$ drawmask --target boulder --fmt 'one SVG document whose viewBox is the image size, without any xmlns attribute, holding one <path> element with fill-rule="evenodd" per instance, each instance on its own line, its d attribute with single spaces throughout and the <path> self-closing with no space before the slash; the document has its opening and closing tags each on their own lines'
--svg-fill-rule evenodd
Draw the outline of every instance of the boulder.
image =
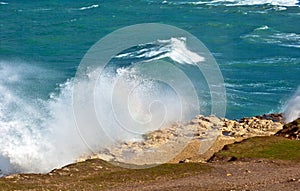
<svg viewBox="0 0 300 191">
<path fill-rule="evenodd" d="M 283 126 L 283 129 L 277 132 L 276 135 L 279 136 L 285 137 L 291 139 L 296 140 L 300 140 L 300 118 L 298 118 L 298 119 Z"/>
<path fill-rule="evenodd" d="M 284 124 L 285 124 L 284 119 L 282 113 L 274 113 L 272 114 L 265 114 L 258 116 L 255 117 L 258 119 L 263 119 L 270 120 L 274 122 L 278 122 Z"/>
<path fill-rule="evenodd" d="M 185 123 L 178 123 L 153 131 L 145 133 L 142 140 L 138 141 L 128 141 L 114 145 L 105 151 L 95 155 L 95 156 L 109 161 L 128 162 L 132 162 L 132 164 L 151 164 L 148 162 L 169 160 L 175 163 L 182 162 L 186 162 L 186 160 L 199 162 L 200 161 L 205 161 L 211 157 L 214 153 L 223 148 L 224 145 L 245 139 L 250 137 L 261 136 L 267 136 L 274 135 L 277 131 L 282 129 L 283 124 L 276 121 L 280 119 L 280 115 L 272 115 L 275 120 L 271 120 L 271 115 L 265 115 L 262 117 L 258 117 L 244 118 L 240 120 L 232 120 L 224 118 L 220 118 L 215 116 L 209 116 L 197 115 L 191 122 Z M 169 153 L 174 154 L 174 158 L 172 160 L 168 158 Z"/>
</svg>

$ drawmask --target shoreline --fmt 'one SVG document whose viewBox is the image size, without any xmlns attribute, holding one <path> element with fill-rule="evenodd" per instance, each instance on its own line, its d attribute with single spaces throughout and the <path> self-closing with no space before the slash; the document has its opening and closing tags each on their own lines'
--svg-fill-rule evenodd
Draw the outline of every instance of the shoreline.
<svg viewBox="0 0 300 191">
<path fill-rule="evenodd" d="M 144 149 L 163 147 L 165 143 L 171 140 L 171 144 L 177 143 L 174 139 L 185 136 L 192 133 L 194 137 L 189 137 L 183 141 L 187 143 L 180 146 L 180 150 L 172 157 L 165 157 L 166 160 L 157 164 L 171 163 L 194 162 L 207 162 L 212 156 L 226 145 L 241 141 L 251 137 L 262 136 L 270 136 L 282 129 L 285 122 L 281 113 L 273 113 L 271 114 L 265 114 L 253 117 L 245 117 L 238 120 L 232 120 L 225 118 L 219 118 L 215 116 L 207 116 L 199 115 L 187 123 L 180 123 L 174 124 L 169 127 L 144 134 L 144 141 L 131 141 L 123 142 L 116 146 L 108 149 L 104 152 L 90 155 L 82 156 L 70 164 L 81 162 L 91 159 L 99 159 L 121 165 L 124 163 L 124 167 L 128 166 L 127 163 L 120 158 L 116 158 L 117 154 L 121 155 L 122 151 L 133 152 L 140 151 Z M 212 140 L 214 142 L 208 142 L 208 146 L 205 147 L 201 146 L 201 142 L 204 142 L 207 138 Z M 209 135 L 205 132 L 212 129 L 215 131 L 213 137 L 208 137 Z M 145 160 L 140 161 L 130 161 L 131 163 L 138 162 L 136 165 L 142 164 L 145 165 Z M 0 177 L 11 176 L 2 174 Z M 151 157 L 151 153 L 146 156 Z M 156 166 L 151 163 L 148 165 Z M 170 147 L 166 147 L 165 149 L 170 149 Z M 144 159 L 145 155 L 140 158 Z M 175 150 L 170 152 L 176 152 Z"/>
<path fill-rule="evenodd" d="M 300 155 L 293 159 L 270 158 L 258 157 L 253 158 L 234 156 L 231 154 L 227 156 L 227 152 L 232 152 L 241 145 L 258 144 L 265 145 L 261 148 L 283 143 L 290 147 L 288 144 L 293 144 L 300 148 L 300 140 L 285 136 L 289 133 L 294 135 L 295 133 L 287 130 L 294 129 L 295 125 L 299 125 L 298 134 L 300 133 L 300 119 L 293 123 L 283 124 L 274 119 L 273 120 L 267 119 L 257 119 L 261 117 L 244 118 L 238 121 L 223 119 L 212 116 L 207 117 L 203 116 L 198 116 L 189 123 L 189 127 L 204 124 L 208 126 L 213 122 L 218 123 L 218 119 L 223 122 L 222 130 L 228 130 L 231 123 L 236 124 L 230 128 L 239 130 L 230 135 L 220 133 L 212 146 L 206 152 L 199 154 L 199 147 L 201 147 L 201 143 L 197 142 L 197 138 L 192 140 L 183 151 L 166 164 L 159 165 L 152 168 L 133 169 L 123 168 L 124 166 L 101 160 L 98 156 L 90 156 L 90 157 L 44 174 L 36 173 L 13 174 L 0 178 L 0 189 L 5 190 L 75 190 L 142 190 L 240 190 L 244 189 L 253 190 L 280 190 L 287 189 L 296 191 L 300 183 Z M 256 126 L 255 131 L 244 133 L 235 133 L 246 131 L 245 125 L 249 125 L 250 120 Z M 162 131 L 151 133 L 150 140 L 161 141 L 165 139 L 156 139 L 157 135 L 161 135 Z M 261 146 L 254 146 L 253 149 L 236 150 L 245 154 L 254 150 Z M 265 126 L 258 128 L 258 124 L 265 124 Z M 274 123 L 277 128 L 265 128 L 268 127 L 273 127 Z M 280 156 L 285 157 L 286 153 Z M 160 138 L 168 138 L 166 137 L 160 136 Z"/>
<path fill-rule="evenodd" d="M 97 158 L 116 163 L 121 163 L 139 165 L 139 166 L 168 163 L 177 163 L 185 161 L 196 162 L 206 162 L 216 152 L 223 148 L 223 146 L 244 140 L 251 137 L 262 136 L 269 136 L 273 135 L 278 131 L 282 129 L 284 124 L 282 114 L 264 114 L 264 115 L 247 118 L 243 118 L 239 120 L 232 120 L 224 118 L 220 118 L 215 116 L 208 116 L 198 115 L 188 123 L 177 123 L 161 129 L 144 134 L 142 141 L 130 141 L 122 142 L 100 153 L 80 158 L 77 162 L 83 161 L 87 159 L 92 159 Z"/>
</svg>

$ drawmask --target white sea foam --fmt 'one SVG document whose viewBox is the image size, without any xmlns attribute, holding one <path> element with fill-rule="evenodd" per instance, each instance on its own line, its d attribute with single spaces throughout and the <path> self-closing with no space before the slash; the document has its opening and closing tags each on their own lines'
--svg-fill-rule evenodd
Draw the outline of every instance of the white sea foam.
<svg viewBox="0 0 300 191">
<path fill-rule="evenodd" d="M 284 117 L 286 122 L 291 122 L 296 119 L 299 118 L 300 118 L 300 87 L 298 87 L 297 91 L 295 93 L 287 102 L 284 107 Z"/>
<path fill-rule="evenodd" d="M 171 1 L 167 2 L 171 4 L 187 4 L 200 5 L 204 4 L 209 5 L 217 5 L 236 6 L 241 6 L 260 5 L 268 4 L 270 5 L 287 7 L 292 6 L 299 6 L 298 3 L 299 3 L 298 0 L 213 0 L 211 1 L 203 0 L 201 1 L 184 1 L 177 3 L 179 2 L 174 2 L 172 3 Z"/>
<path fill-rule="evenodd" d="M 0 2 L 1 5 L 7 5 L 9 3 L 5 2 Z"/>
<path fill-rule="evenodd" d="M 275 31 L 269 28 L 265 27 L 260 27 L 256 29 L 251 33 L 243 36 L 241 36 L 241 38 L 250 40 L 251 41 L 256 43 L 260 43 L 275 44 L 279 46 L 282 46 L 295 48 L 299 48 L 300 44 L 300 35 L 296 33 L 284 33 L 277 31 Z"/>
<path fill-rule="evenodd" d="M 201 56 L 189 50 L 186 46 L 186 39 L 184 38 L 178 38 L 180 39 L 174 38 L 172 38 L 169 40 L 159 41 L 163 43 L 167 43 L 171 44 L 168 47 L 170 50 L 163 56 L 160 57 L 168 57 L 177 62 L 181 64 L 190 64 L 194 65 L 199 62 L 201 62 L 205 60 L 204 57 Z"/>
<path fill-rule="evenodd" d="M 300 48 L 300 45 L 296 45 L 288 44 L 282 44 L 281 46 L 289 47 L 296 48 Z"/>
<path fill-rule="evenodd" d="M 260 5 L 267 4 L 279 6 L 297 6 L 298 0 L 235 0 L 234 3 L 234 5 Z M 232 2 L 231 0 L 230 2 Z"/>
<path fill-rule="evenodd" d="M 49 99 L 33 98 L 29 96 L 32 86 L 32 75 L 40 79 L 41 83 L 44 76 L 45 80 L 49 77 L 43 69 L 24 63 L 14 63 L 1 61 L 0 67 L 0 168 L 3 175 L 18 172 L 45 172 L 73 162 L 83 155 L 91 154 L 90 145 L 96 146 L 99 152 L 116 141 L 122 141 L 130 139 L 139 139 L 142 133 L 156 129 L 171 122 L 178 121 L 179 118 L 184 120 L 185 115 L 190 113 L 183 110 L 178 95 L 171 88 L 160 83 L 149 80 L 144 80 L 136 65 L 128 68 L 118 68 L 115 73 L 106 73 L 99 79 L 97 71 L 86 74 L 87 78 L 79 81 L 74 79 L 69 80 L 59 86 L 60 92 L 50 94 Z M 96 113 L 105 129 L 99 131 L 99 121 L 94 122 L 89 121 L 84 129 L 78 129 L 74 115 L 72 99 L 74 82 L 85 88 L 90 80 L 98 78 L 99 81 L 93 92 L 96 96 L 94 100 L 88 100 L 83 96 L 81 100 L 83 104 L 80 109 L 94 101 Z M 180 63 L 191 64 L 203 60 L 203 58 L 188 50 L 184 44 L 184 40 L 171 39 L 167 41 L 161 41 L 161 46 L 157 52 L 165 52 L 159 56 L 154 49 L 148 50 L 139 50 L 139 54 L 150 58 L 162 56 L 171 58 Z M 122 127 L 131 127 L 131 134 Z M 157 66 L 154 70 L 159 71 L 161 67 Z M 117 104 L 112 108 L 112 100 Z M 114 89 L 117 83 L 119 88 Z M 193 113 L 190 118 L 198 113 Z M 124 122 L 120 128 L 120 122 Z M 86 92 L 86 89 L 79 91 Z"/>
<path fill-rule="evenodd" d="M 43 75 L 45 70 L 28 64 L 22 63 L 0 62 L 0 116 L 0 169 L 3 174 L 7 174 L 17 172 L 45 172 L 51 169 L 68 163 L 74 159 L 74 157 L 79 156 L 80 146 L 75 150 L 76 144 L 80 139 L 73 128 L 71 110 L 71 92 L 70 85 L 66 86 L 62 89 L 61 94 L 54 99 L 47 100 L 33 99 L 29 96 L 25 95 L 24 91 L 28 90 L 25 86 L 33 86 L 31 79 L 34 75 L 39 77 L 35 79 L 44 77 L 47 81 L 47 75 Z M 72 146 L 67 147 L 64 145 L 72 143 Z"/>
<path fill-rule="evenodd" d="M 300 47 L 300 34 L 292 33 L 277 33 L 273 35 L 271 35 L 271 39 L 272 38 L 278 41 L 280 43 L 277 43 L 281 46 L 291 47 L 298 48 Z"/>
<path fill-rule="evenodd" d="M 118 55 L 117 58 L 127 57 L 148 58 L 154 58 L 149 60 L 150 61 L 154 59 L 156 59 L 154 60 L 165 58 L 169 58 L 175 61 L 180 64 L 186 64 L 195 65 L 199 62 L 201 62 L 205 60 L 205 58 L 189 50 L 186 45 L 186 39 L 184 38 L 172 38 L 168 40 L 160 40 L 157 42 L 153 42 L 158 45 L 159 45 L 159 48 L 155 47 L 156 48 L 142 49 L 141 50 L 131 53 L 126 53 Z"/>
<path fill-rule="evenodd" d="M 17 83 L 17 86 L 23 80 L 23 76 L 22 72 L 17 73 L 18 70 L 10 71 L 14 67 L 6 66 L 6 63 L 1 63 L 2 68 L 0 70 L 1 75 L 0 90 L 0 165 L 1 173 L 8 174 L 18 172 L 46 172 L 54 168 L 57 168 L 67 164 L 73 162 L 81 156 L 87 154 L 91 154 L 91 152 L 81 138 L 78 132 L 73 114 L 72 101 L 73 80 L 70 80 L 65 83 L 60 85 L 60 95 L 52 94 L 50 100 L 31 100 L 12 90 L 11 83 Z M 107 142 L 107 138 L 102 140 L 102 137 L 97 137 L 99 141 L 99 148 L 105 148 L 103 147 Z M 111 88 L 111 80 L 107 79 L 105 85 Z M 9 78 L 5 79 L 5 75 L 9 76 L 12 74 L 16 75 Z M 108 99 L 109 94 L 105 94 L 103 98 Z M 110 112 L 108 109 L 102 112 L 106 114 Z M 30 65 L 26 65 L 28 70 L 32 69 Z M 88 83 L 88 81 L 83 81 L 79 83 Z M 85 100 L 86 103 L 91 100 Z M 89 131 L 89 129 L 84 130 Z"/>
<path fill-rule="evenodd" d="M 85 10 L 99 7 L 99 5 L 97 4 L 95 4 L 90 6 L 84 7 L 79 8 L 79 10 Z"/>
<path fill-rule="evenodd" d="M 266 25 L 255 29 L 255 31 L 264 30 L 266 30 L 270 28 Z"/>
</svg>

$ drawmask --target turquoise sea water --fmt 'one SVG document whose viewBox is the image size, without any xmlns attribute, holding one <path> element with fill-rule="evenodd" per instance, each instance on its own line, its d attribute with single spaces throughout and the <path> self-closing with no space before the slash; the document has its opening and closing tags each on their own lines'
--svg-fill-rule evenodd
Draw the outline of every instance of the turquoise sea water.
<svg viewBox="0 0 300 191">
<path fill-rule="evenodd" d="M 52 143 L 39 145 L 41 140 L 52 139 L 51 136 L 44 137 L 40 129 L 47 131 L 51 126 L 60 126 L 59 132 L 64 132 L 63 126 L 70 126 L 70 116 L 66 116 L 71 106 L 70 85 L 80 62 L 84 55 L 93 44 L 106 35 L 120 28 L 141 23 L 158 23 L 176 26 L 191 33 L 204 43 L 214 56 L 224 78 L 227 100 L 227 110 L 226 117 L 233 119 L 273 112 L 281 112 L 286 102 L 296 91 L 300 83 L 300 9 L 299 1 L 286 0 L 276 1 L 267 0 L 255 1 L 248 0 L 244 1 L 240 0 L 223 1 L 219 0 L 211 1 L 174 0 L 102 1 L 89 0 L 85 1 L 34 1 L 26 2 L 7 0 L 0 3 L 0 136 L 0 169 L 5 172 L 11 172 L 20 166 L 21 171 L 37 171 L 47 169 L 61 163 L 53 161 L 49 164 L 41 164 L 35 169 L 29 168 L 29 164 L 20 162 L 25 155 L 37 162 L 48 155 L 39 156 L 40 150 L 48 150 L 50 154 Z M 80 154 L 79 150 L 78 153 L 69 155 L 60 162 L 65 164 Z M 193 73 L 192 68 L 188 68 L 187 72 Z M 15 164 L 14 168 L 7 164 Z M 124 66 L 119 61 L 119 67 Z M 57 123 L 53 123 L 53 118 Z"/>
</svg>

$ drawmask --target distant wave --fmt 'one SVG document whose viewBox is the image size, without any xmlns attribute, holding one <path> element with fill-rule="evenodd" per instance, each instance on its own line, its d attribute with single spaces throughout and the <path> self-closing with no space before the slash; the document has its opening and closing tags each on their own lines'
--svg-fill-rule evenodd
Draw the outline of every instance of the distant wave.
<svg viewBox="0 0 300 191">
<path fill-rule="evenodd" d="M 300 48 L 300 34 L 294 33 L 293 32 L 289 33 L 284 33 L 273 29 L 267 26 L 263 26 L 253 30 L 251 33 L 240 37 L 243 39 L 248 40 L 252 42 L 259 43 L 275 44 L 279 46 L 289 47 L 294 48 Z"/>
<path fill-rule="evenodd" d="M 270 29 L 269 28 L 266 24 L 265 26 L 259 27 L 255 29 L 255 31 L 264 30 Z"/>
<path fill-rule="evenodd" d="M 297 6 L 298 2 L 299 4 L 298 0 L 228 0 L 223 2 L 233 2 L 233 5 L 262 5 L 267 4 L 279 6 Z M 230 5 L 229 3 L 228 5 Z"/>
<path fill-rule="evenodd" d="M 95 4 L 90 6 L 84 7 L 79 8 L 79 10 L 85 10 L 99 7 L 99 5 L 97 4 Z"/>
<path fill-rule="evenodd" d="M 284 108 L 284 117 L 286 122 L 291 122 L 296 119 L 299 118 L 300 118 L 300 85 L 295 93 L 286 104 Z"/>
<path fill-rule="evenodd" d="M 5 2 L 0 2 L 1 5 L 7 5 L 9 3 Z"/>
<path fill-rule="evenodd" d="M 242 6 L 259 5 L 263 5 L 267 4 L 277 6 L 299 6 L 299 1 L 297 0 L 215 0 L 209 1 L 205 0 L 199 1 L 187 1 L 175 2 L 171 0 L 166 0 L 161 3 L 166 4 L 181 4 L 202 5 L 216 5 L 235 6 Z"/>
<path fill-rule="evenodd" d="M 195 65 L 196 63 L 204 61 L 204 57 L 201 56 L 187 49 L 186 44 L 186 39 L 184 38 L 172 38 L 168 40 L 159 40 L 152 45 L 156 45 L 156 46 L 149 48 L 144 48 L 140 50 L 134 52 L 121 54 L 116 56 L 117 58 L 128 57 L 132 57 L 148 59 L 148 61 L 161 59 L 163 58 L 167 58 L 167 57 L 179 63 L 180 64 L 188 64 Z"/>
</svg>

